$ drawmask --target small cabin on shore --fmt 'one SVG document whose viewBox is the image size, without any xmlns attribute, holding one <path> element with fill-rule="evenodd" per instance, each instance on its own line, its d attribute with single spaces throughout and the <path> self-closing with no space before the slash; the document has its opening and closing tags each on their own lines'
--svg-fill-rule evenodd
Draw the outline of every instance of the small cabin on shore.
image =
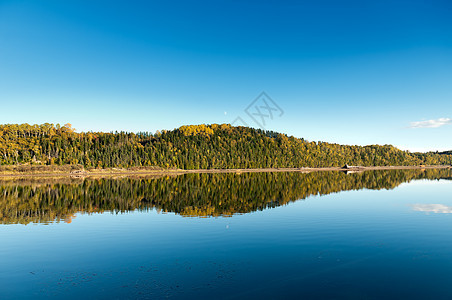
<svg viewBox="0 0 452 300">
<path fill-rule="evenodd" d="M 351 166 L 347 164 L 346 164 L 341 168 L 346 169 L 356 169 L 361 167 L 359 166 Z"/>
</svg>

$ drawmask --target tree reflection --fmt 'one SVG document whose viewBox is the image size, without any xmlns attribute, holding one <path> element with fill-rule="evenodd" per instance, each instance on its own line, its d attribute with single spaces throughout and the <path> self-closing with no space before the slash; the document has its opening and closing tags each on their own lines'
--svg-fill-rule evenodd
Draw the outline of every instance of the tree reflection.
<svg viewBox="0 0 452 300">
<path fill-rule="evenodd" d="M 393 189 L 402 183 L 420 179 L 452 179 L 452 170 L 438 169 L 420 170 L 411 170 L 369 171 L 361 173 L 346 174 L 341 172 L 283 173 L 264 173 L 188 174 L 179 176 L 154 178 L 126 178 L 114 179 L 110 178 L 86 179 L 18 180 L 0 180 L 0 222 L 4 224 L 27 223 L 70 222 L 76 213 L 101 213 L 105 212 L 120 213 L 137 210 L 144 211 L 155 209 L 160 212 L 172 212 L 183 216 L 196 217 L 206 217 L 229 216 L 272 208 L 314 195 L 324 195 L 341 191 L 367 189 Z"/>
</svg>

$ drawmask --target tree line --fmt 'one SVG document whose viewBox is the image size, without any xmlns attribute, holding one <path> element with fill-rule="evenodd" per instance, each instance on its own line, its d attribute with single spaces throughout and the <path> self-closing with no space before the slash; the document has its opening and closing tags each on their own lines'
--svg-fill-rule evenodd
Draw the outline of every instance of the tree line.
<svg viewBox="0 0 452 300">
<path fill-rule="evenodd" d="M 280 133 L 245 127 L 234 127 L 228 124 L 196 125 L 184 126 L 170 131 L 144 132 L 133 133 L 127 132 L 85 132 L 77 133 L 69 123 L 63 126 L 46 123 L 40 125 L 18 124 L 0 125 L 0 165 L 18 165 L 23 164 L 46 165 L 82 165 L 87 168 L 109 168 L 152 167 L 190 169 L 251 168 L 289 168 L 312 167 L 339 167 L 346 164 L 360 166 L 385 166 L 398 165 L 403 166 L 452 164 L 452 154 L 435 152 L 415 153 L 400 150 L 390 145 L 380 145 L 358 146 L 309 141 Z"/>
</svg>

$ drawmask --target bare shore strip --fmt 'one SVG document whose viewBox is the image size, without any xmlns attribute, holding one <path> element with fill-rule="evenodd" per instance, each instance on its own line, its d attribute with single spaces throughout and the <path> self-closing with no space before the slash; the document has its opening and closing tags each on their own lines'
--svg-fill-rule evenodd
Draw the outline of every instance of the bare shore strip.
<svg viewBox="0 0 452 300">
<path fill-rule="evenodd" d="M 394 166 L 350 167 L 333 167 L 305 168 L 269 168 L 247 169 L 196 169 L 192 170 L 174 169 L 150 168 L 142 168 L 120 169 L 116 168 L 102 169 L 92 169 L 86 170 L 79 166 L 68 166 L 39 166 L 39 168 L 18 168 L 15 166 L 4 167 L 0 169 L 0 178 L 9 177 L 97 177 L 120 176 L 164 176 L 189 174 L 212 173 L 234 173 L 238 174 L 243 173 L 270 172 L 294 172 L 303 173 L 329 171 L 360 172 L 374 170 L 398 170 L 429 169 L 451 169 L 452 167 L 447 165 L 415 166 Z"/>
</svg>

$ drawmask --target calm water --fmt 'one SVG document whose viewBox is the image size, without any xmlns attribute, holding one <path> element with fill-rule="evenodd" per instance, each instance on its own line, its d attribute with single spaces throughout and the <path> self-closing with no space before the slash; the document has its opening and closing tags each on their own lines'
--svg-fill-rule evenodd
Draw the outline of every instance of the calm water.
<svg viewBox="0 0 452 300">
<path fill-rule="evenodd" d="M 154 178 L 0 180 L 0 299 L 77 299 L 82 297 L 106 299 L 143 298 L 227 298 L 370 299 L 452 299 L 452 172 L 448 170 L 379 171 L 350 174 L 335 172 L 309 173 L 193 174 L 176 177 Z"/>
</svg>

